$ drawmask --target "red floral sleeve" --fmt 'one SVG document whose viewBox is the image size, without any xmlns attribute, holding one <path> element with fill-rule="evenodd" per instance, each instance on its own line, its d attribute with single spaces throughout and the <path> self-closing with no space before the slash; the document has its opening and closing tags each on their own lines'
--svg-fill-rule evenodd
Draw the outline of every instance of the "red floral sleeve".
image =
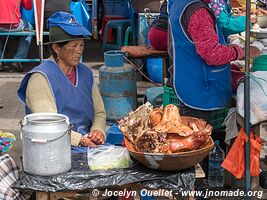
<svg viewBox="0 0 267 200">
<path fill-rule="evenodd" d="M 200 8 L 191 16 L 190 21 L 188 27 L 188 32 L 191 38 L 194 42 L 196 47 L 196 51 L 207 64 L 216 66 L 225 64 L 229 63 L 237 58 L 239 59 L 242 53 L 242 49 L 238 46 L 235 45 L 236 51 L 233 46 L 220 44 L 218 36 L 214 27 L 214 20 L 208 11 L 204 8 Z M 237 57 L 236 52 L 239 52 Z"/>
</svg>

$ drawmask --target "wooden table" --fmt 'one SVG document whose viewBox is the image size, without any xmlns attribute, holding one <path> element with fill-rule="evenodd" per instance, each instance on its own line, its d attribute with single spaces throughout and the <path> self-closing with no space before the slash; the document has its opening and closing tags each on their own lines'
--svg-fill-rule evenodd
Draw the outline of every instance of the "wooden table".
<svg viewBox="0 0 267 200">
<path fill-rule="evenodd" d="M 169 56 L 167 51 L 160 51 L 144 46 L 123 46 L 121 50 L 127 53 L 127 58 L 128 58 L 133 61 L 139 59 L 143 60 L 148 59 L 155 59 L 159 58 L 163 60 L 164 61 L 162 67 L 162 85 L 164 85 L 165 80 L 163 79 L 168 78 L 168 73 L 167 71 L 169 67 Z M 138 52 L 140 53 L 135 53 Z"/>
</svg>

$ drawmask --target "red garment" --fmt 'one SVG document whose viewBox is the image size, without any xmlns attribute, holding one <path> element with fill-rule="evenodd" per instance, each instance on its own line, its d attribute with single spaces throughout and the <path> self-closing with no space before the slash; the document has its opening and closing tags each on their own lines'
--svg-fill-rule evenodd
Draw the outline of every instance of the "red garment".
<svg viewBox="0 0 267 200">
<path fill-rule="evenodd" d="M 1 10 L 0 15 L 0 24 L 3 25 L 8 25 L 12 24 L 13 25 L 12 27 L 14 28 L 18 26 L 21 19 L 20 6 L 22 5 L 25 9 L 30 10 L 32 7 L 32 0 L 0 0 L 0 6 Z"/>
<path fill-rule="evenodd" d="M 223 45 L 219 43 L 219 39 L 214 27 L 216 26 L 214 20 L 208 11 L 204 8 L 200 8 L 191 16 L 190 21 L 188 27 L 188 32 L 191 38 L 195 42 L 196 50 L 203 60 L 205 60 L 208 65 L 213 65 L 217 66 L 229 63 L 237 58 L 240 59 L 242 56 L 242 50 L 240 46 Z M 234 48 L 238 51 L 238 56 L 237 56 Z"/>
<path fill-rule="evenodd" d="M 167 51 L 168 34 L 166 31 L 160 30 L 154 27 L 152 27 L 149 32 L 148 37 L 149 40 L 151 45 L 154 49 L 163 51 Z"/>
<path fill-rule="evenodd" d="M 248 137 L 245 132 L 243 128 L 242 128 L 239 133 L 234 142 L 229 152 L 226 157 L 221 166 L 228 171 L 233 174 L 236 178 L 240 179 L 240 178 L 244 177 L 245 169 L 244 163 L 245 164 L 244 158 L 245 160 L 244 146 L 247 141 L 248 143 Z M 259 138 L 261 137 L 255 136 L 251 131 L 250 136 L 250 144 L 251 142 L 250 149 L 250 175 L 253 176 L 258 176 L 260 172 L 260 161 L 259 163 L 260 152 L 262 148 L 262 143 L 263 141 Z"/>
<path fill-rule="evenodd" d="M 73 85 L 76 85 L 76 66 L 73 71 L 71 73 L 67 74 L 66 75 L 69 80 L 70 80 Z"/>
</svg>

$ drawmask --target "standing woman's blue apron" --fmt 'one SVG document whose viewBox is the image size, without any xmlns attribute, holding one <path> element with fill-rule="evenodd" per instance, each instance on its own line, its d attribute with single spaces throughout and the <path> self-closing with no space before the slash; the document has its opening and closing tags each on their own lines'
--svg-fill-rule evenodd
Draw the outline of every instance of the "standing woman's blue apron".
<svg viewBox="0 0 267 200">
<path fill-rule="evenodd" d="M 181 21 L 182 16 L 189 5 L 196 3 L 201 4 L 200 7 L 209 8 L 204 2 L 197 0 L 184 0 L 180 1 L 174 0 L 169 0 L 168 3 L 169 23 L 171 28 L 171 32 L 173 45 L 174 78 L 174 89 L 180 101 L 182 101 L 188 107 L 199 110 L 212 110 L 224 108 L 230 101 L 232 96 L 230 77 L 230 65 L 214 66 L 210 66 L 196 53 L 196 49 L 194 43 L 187 34 L 187 30 L 183 30 L 183 27 Z M 222 44 L 226 44 L 221 30 L 216 23 L 216 28 L 219 38 L 219 42 Z"/>
</svg>

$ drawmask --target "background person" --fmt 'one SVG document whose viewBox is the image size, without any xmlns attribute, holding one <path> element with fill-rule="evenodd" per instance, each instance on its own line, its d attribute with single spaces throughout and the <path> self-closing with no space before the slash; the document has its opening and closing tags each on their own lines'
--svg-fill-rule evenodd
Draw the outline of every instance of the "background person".
<svg viewBox="0 0 267 200">
<path fill-rule="evenodd" d="M 27 73 L 22 81 L 18 92 L 18 96 L 26 106 L 27 113 L 44 112 L 56 112 L 68 116 L 73 126 L 72 136 L 71 141 L 73 146 L 86 146 L 94 144 L 103 144 L 105 140 L 106 118 L 103 102 L 96 84 L 94 81 L 92 71 L 85 65 L 79 62 L 84 49 L 84 39 L 88 38 L 91 34 L 88 30 L 79 23 L 73 15 L 65 12 L 57 12 L 48 19 L 49 31 L 49 42 L 52 52 L 52 56 L 47 60 Z"/>
<path fill-rule="evenodd" d="M 32 4 L 33 4 L 32 0 L 1 0 L 0 3 L 1 12 L 0 13 L 0 32 L 17 31 L 28 31 L 33 29 L 32 25 L 27 21 L 21 18 L 20 7 L 21 6 L 22 6 L 27 10 L 31 10 L 32 8 Z M 21 36 L 19 42 L 16 54 L 13 59 L 24 59 L 27 57 L 32 38 L 32 36 Z M 19 62 L 15 62 L 11 64 L 15 67 L 15 69 L 20 72 L 23 71 L 23 67 L 21 63 Z M 0 42 L 0 56 L 2 60 L 4 57 L 3 44 L 1 39 Z M 4 71 L 3 63 L 0 63 L 0 71 Z"/>
<path fill-rule="evenodd" d="M 212 10 L 213 10 L 219 24 L 220 25 L 225 36 L 226 38 L 230 35 L 240 33 L 245 31 L 246 29 L 246 16 L 234 16 L 234 15 L 232 11 L 232 7 L 230 4 L 230 0 L 211 0 L 211 2 L 209 5 Z M 254 24 L 258 21 L 256 15 L 251 15 L 251 23 Z"/>
<path fill-rule="evenodd" d="M 158 17 L 154 20 L 151 26 L 151 28 L 148 34 L 148 37 L 150 44 L 154 49 L 163 51 L 167 51 L 168 35 L 168 21 L 167 4 L 167 0 L 164 0 L 161 5 L 160 9 L 160 13 Z"/>
</svg>

